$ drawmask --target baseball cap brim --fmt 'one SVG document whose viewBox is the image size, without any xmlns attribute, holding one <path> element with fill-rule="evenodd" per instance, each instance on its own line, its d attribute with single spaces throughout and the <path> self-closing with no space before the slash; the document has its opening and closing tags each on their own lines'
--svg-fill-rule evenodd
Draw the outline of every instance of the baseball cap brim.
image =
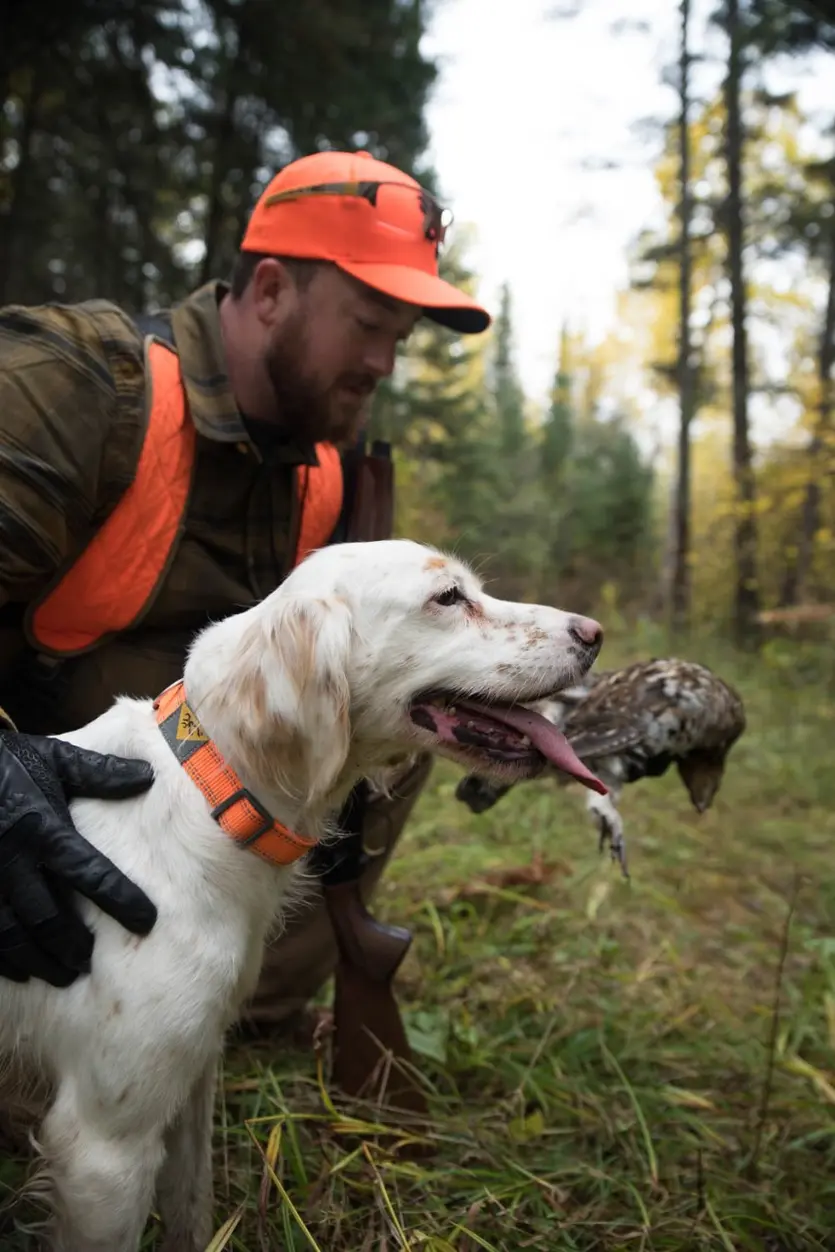
<svg viewBox="0 0 835 1252">
<path fill-rule="evenodd" d="M 484 332 L 491 324 L 490 314 L 476 302 L 453 285 L 438 277 L 408 266 L 374 263 L 356 263 L 340 260 L 335 263 L 345 272 L 378 292 L 409 304 L 420 306 L 428 318 L 458 333 L 474 334 Z"/>
</svg>

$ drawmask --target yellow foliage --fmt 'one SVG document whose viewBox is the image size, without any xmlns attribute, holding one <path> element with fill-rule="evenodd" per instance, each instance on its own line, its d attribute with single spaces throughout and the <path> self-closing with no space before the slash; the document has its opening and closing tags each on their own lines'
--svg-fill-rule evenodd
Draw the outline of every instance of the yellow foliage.
<svg viewBox="0 0 835 1252">
<path fill-rule="evenodd" d="M 774 443 L 755 449 L 759 578 L 764 604 L 776 602 L 786 570 L 797 550 L 802 515 L 810 479 L 821 489 L 821 517 L 815 538 L 813 574 L 820 588 L 832 581 L 824 569 L 835 547 L 835 494 L 831 486 L 835 464 L 835 431 L 820 432 L 821 386 L 817 365 L 821 313 L 806 284 L 788 283 L 776 268 L 749 265 L 747 275 L 749 302 L 749 357 L 752 391 L 748 414 L 752 424 L 765 415 L 767 433 L 770 399 L 756 388 L 768 381 L 793 398 L 798 416 L 782 447 Z M 695 618 L 713 622 L 730 614 L 735 577 L 734 528 L 739 509 L 731 473 L 730 331 L 726 271 L 726 244 L 721 232 L 706 234 L 697 203 L 693 222 L 692 337 L 699 368 L 700 406 L 691 433 L 692 461 L 692 572 Z M 664 532 L 668 525 L 678 387 L 676 376 L 679 324 L 679 262 L 674 246 L 679 236 L 679 163 L 677 130 L 672 125 L 654 175 L 666 210 L 666 225 L 660 238 L 639 241 L 642 254 L 648 243 L 663 246 L 652 266 L 652 284 L 623 294 L 618 313 L 628 331 L 620 338 L 648 387 L 660 398 L 671 401 L 668 454 L 657 497 Z M 809 205 L 826 192 L 807 179 L 801 168 L 810 157 L 804 119 L 792 101 L 777 109 L 752 102 L 757 124 L 750 129 L 743 175 L 748 204 L 780 194 L 780 188 L 801 187 Z M 695 115 L 690 132 L 692 181 L 696 199 L 721 203 L 725 190 L 723 101 L 719 97 Z M 766 323 L 783 341 L 788 369 L 778 372 L 782 360 L 756 332 Z M 758 238 L 771 245 L 769 214 L 760 213 Z M 811 458 L 808 449 L 811 434 L 819 436 L 824 447 Z"/>
</svg>

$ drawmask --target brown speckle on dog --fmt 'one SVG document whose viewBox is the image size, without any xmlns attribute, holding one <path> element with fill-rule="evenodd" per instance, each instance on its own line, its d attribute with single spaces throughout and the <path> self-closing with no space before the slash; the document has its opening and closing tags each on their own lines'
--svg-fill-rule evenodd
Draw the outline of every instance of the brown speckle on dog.
<svg viewBox="0 0 835 1252">
<path fill-rule="evenodd" d="M 531 650 L 539 644 L 547 642 L 548 636 L 546 632 L 540 627 L 529 625 L 524 630 L 526 642 L 524 646 L 525 651 Z"/>
<path fill-rule="evenodd" d="M 428 558 L 424 567 L 425 571 L 439 570 L 447 568 L 447 560 L 443 557 L 439 555 L 433 555 Z"/>
</svg>

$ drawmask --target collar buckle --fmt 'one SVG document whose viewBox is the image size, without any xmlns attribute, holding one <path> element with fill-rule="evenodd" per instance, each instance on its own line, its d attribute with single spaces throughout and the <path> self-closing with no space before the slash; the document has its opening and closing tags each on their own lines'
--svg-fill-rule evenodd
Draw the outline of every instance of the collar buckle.
<svg viewBox="0 0 835 1252">
<path fill-rule="evenodd" d="M 211 811 L 212 818 L 220 823 L 220 818 L 234 805 L 240 802 L 246 802 L 262 820 L 262 824 L 251 834 L 238 840 L 243 847 L 247 847 L 258 840 L 274 828 L 274 820 L 272 816 L 250 791 L 245 787 L 241 787 L 225 799 Z"/>
</svg>

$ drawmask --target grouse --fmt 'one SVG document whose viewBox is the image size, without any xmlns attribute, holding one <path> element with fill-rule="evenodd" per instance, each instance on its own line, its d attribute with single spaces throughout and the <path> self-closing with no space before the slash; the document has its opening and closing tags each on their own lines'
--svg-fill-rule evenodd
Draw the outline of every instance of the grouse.
<svg viewBox="0 0 835 1252">
<path fill-rule="evenodd" d="M 601 849 L 608 843 L 626 873 L 623 822 L 617 808 L 622 787 L 646 777 L 662 776 L 674 761 L 697 813 L 709 809 L 721 785 L 728 753 L 746 727 L 743 702 L 736 691 L 705 665 L 674 658 L 658 658 L 588 675 L 583 682 L 534 707 L 560 727 L 579 757 L 609 788 L 608 796 L 587 792 L 586 805 L 598 829 Z M 512 788 L 471 773 L 459 782 L 455 796 L 477 814 L 487 810 Z M 554 770 L 553 775 L 562 782 L 568 781 Z"/>
</svg>

